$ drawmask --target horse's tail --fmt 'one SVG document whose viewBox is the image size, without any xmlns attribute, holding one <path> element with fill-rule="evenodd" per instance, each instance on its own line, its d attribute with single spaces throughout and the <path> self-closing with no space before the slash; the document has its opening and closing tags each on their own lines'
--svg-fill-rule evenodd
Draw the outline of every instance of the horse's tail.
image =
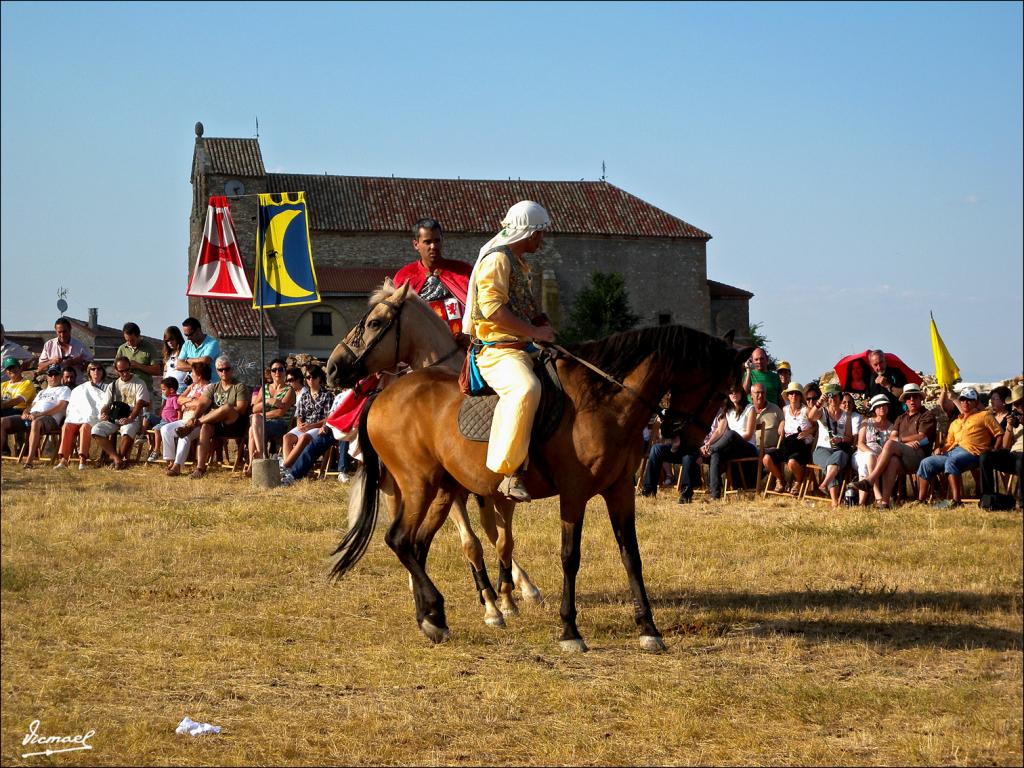
<svg viewBox="0 0 1024 768">
<path fill-rule="evenodd" d="M 368 414 L 376 395 L 369 396 L 360 416 L 359 427 L 359 447 L 363 456 L 363 465 L 361 489 L 361 501 L 358 517 L 351 523 L 344 537 L 332 554 L 339 556 L 330 571 L 329 578 L 338 579 L 345 575 L 363 556 L 375 528 L 378 511 L 378 493 L 380 481 L 380 467 L 379 458 L 367 434 L 367 422 Z"/>
</svg>

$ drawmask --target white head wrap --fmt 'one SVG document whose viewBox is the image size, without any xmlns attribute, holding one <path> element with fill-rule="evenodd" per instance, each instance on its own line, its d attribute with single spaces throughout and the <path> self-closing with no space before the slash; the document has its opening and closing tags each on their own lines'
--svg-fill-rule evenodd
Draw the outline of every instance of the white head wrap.
<svg viewBox="0 0 1024 768">
<path fill-rule="evenodd" d="M 481 248 L 469 280 L 465 315 L 463 319 L 463 333 L 472 334 L 472 318 L 476 297 L 476 287 L 475 280 L 477 268 L 483 257 L 498 247 L 512 244 L 526 239 L 536 232 L 549 229 L 551 225 L 550 216 L 543 206 L 529 200 L 524 200 L 512 206 L 501 222 L 503 229 Z"/>
</svg>

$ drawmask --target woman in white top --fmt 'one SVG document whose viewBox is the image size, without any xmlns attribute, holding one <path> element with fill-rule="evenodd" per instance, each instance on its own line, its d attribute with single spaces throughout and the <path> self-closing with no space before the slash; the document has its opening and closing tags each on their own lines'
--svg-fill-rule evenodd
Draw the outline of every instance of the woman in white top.
<svg viewBox="0 0 1024 768">
<path fill-rule="evenodd" d="M 792 481 L 788 492 L 794 496 L 798 496 L 803 477 L 804 469 L 811 460 L 812 448 L 815 439 L 816 423 L 808 419 L 803 390 L 799 383 L 791 382 L 783 393 L 787 400 L 787 404 L 783 410 L 785 418 L 784 435 L 781 445 L 777 448 L 771 448 L 766 451 L 763 461 L 765 468 L 775 479 L 775 492 L 783 492 L 786 486 L 783 474 L 783 467 L 788 466 L 792 476 Z"/>
<path fill-rule="evenodd" d="M 828 493 L 833 508 L 838 508 L 840 504 L 841 479 L 849 464 L 857 439 L 850 416 L 842 407 L 842 392 L 837 384 L 827 384 L 823 387 L 821 400 L 808 408 L 808 418 L 818 423 L 817 443 L 813 453 L 814 463 L 825 470 L 823 482 L 818 486 L 819 492 Z"/>
<path fill-rule="evenodd" d="M 719 499 L 721 495 L 721 470 L 722 462 L 736 459 L 757 457 L 758 451 L 754 435 L 755 429 L 754 406 L 746 403 L 746 392 L 740 385 L 736 385 L 728 392 L 728 400 L 724 409 L 726 427 L 722 435 L 710 443 L 708 451 L 709 479 L 709 491 L 711 499 Z"/>
<path fill-rule="evenodd" d="M 189 376 L 189 372 L 177 370 L 177 359 L 185 340 L 178 326 L 170 326 L 165 329 L 163 336 L 163 378 L 172 377 L 176 379 L 178 383 L 177 394 L 182 394 L 186 386 L 186 380 Z"/>
<path fill-rule="evenodd" d="M 79 470 L 85 469 L 88 460 L 91 441 L 91 430 L 100 420 L 101 409 L 108 402 L 110 384 L 104 382 L 106 371 L 102 364 L 90 361 L 87 366 L 88 381 L 74 388 L 71 393 L 66 410 L 58 456 L 59 460 L 54 469 L 67 468 L 76 435 L 80 437 L 79 454 Z"/>
<path fill-rule="evenodd" d="M 858 469 L 859 479 L 864 479 L 870 474 L 893 425 L 888 419 L 888 401 L 884 395 L 880 394 L 872 398 L 869 404 L 869 411 L 872 415 L 863 421 L 858 433 L 858 451 L 855 458 L 855 462 Z M 859 504 L 864 505 L 867 500 L 867 491 L 859 491 Z M 885 506 L 885 502 L 879 499 L 876 503 L 880 506 Z"/>
</svg>

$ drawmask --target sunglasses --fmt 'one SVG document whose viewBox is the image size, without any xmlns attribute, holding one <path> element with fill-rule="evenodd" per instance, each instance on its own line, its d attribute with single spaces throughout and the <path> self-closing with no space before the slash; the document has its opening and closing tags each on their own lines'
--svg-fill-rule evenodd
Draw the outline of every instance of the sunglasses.
<svg viewBox="0 0 1024 768">
<path fill-rule="evenodd" d="M 219 372 L 224 372 L 232 370 L 234 368 L 231 366 L 227 366 L 223 367 L 218 367 L 216 370 Z"/>
<path fill-rule="evenodd" d="M 269 369 L 273 373 L 280 373 L 285 371 L 285 368 L 281 367 L 274 367 Z"/>
<path fill-rule="evenodd" d="M 318 380 L 319 377 L 314 376 L 310 375 L 306 375 L 304 378 L 307 380 Z"/>
<path fill-rule="evenodd" d="M 292 383 L 299 382 L 302 380 L 294 377 L 286 377 L 286 382 Z"/>
</svg>

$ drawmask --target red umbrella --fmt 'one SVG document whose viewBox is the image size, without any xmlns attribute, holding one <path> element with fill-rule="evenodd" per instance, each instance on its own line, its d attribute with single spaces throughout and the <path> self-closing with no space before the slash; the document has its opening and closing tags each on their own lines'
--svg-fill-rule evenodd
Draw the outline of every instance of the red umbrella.
<svg viewBox="0 0 1024 768">
<path fill-rule="evenodd" d="M 856 392 L 866 392 L 869 383 L 875 376 L 868 362 L 868 357 L 871 350 L 849 355 L 843 358 L 833 366 L 842 390 Z M 885 352 L 887 367 L 898 369 L 904 374 L 908 383 L 923 384 L 921 377 L 901 360 L 895 353 Z"/>
</svg>

